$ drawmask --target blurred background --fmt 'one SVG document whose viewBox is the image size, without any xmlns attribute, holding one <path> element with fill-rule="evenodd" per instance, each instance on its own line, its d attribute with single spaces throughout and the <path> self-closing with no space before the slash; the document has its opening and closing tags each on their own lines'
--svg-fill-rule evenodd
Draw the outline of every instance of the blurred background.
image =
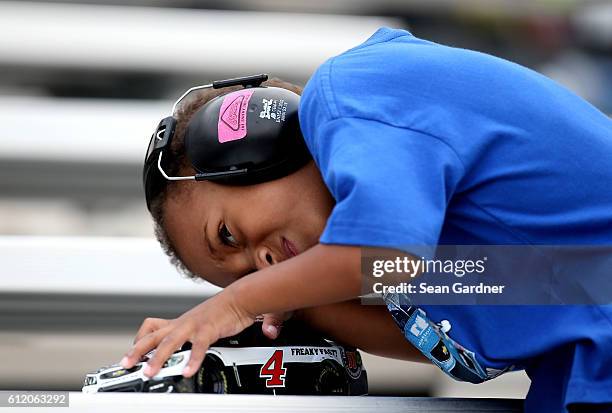
<svg viewBox="0 0 612 413">
<path fill-rule="evenodd" d="M 606 113 L 612 114 L 612 1 L 564 0 L 291 0 L 76 0 L 64 2 L 0 1 L 0 264 L 0 389 L 79 389 L 85 373 L 118 360 L 129 347 L 138 326 L 146 316 L 174 317 L 216 291 L 213 287 L 184 280 L 169 264 L 154 240 L 141 189 L 141 166 L 149 136 L 161 118 L 167 116 L 174 99 L 188 87 L 218 79 L 263 72 L 304 85 L 312 71 L 326 59 L 364 41 L 381 25 L 408 29 L 418 36 L 449 45 L 479 50 L 523 64 L 559 81 Z M 523 373 L 511 373 L 479 386 L 453 382 L 432 366 L 386 360 L 365 355 L 373 394 L 500 397 L 524 397 L 530 383 Z"/>
</svg>

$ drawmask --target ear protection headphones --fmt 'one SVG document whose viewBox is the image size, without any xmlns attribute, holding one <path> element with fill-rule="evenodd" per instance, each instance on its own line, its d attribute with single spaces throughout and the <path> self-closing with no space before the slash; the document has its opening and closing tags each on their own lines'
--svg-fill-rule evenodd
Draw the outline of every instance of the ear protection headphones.
<svg viewBox="0 0 612 413">
<path fill-rule="evenodd" d="M 300 96 L 284 88 L 260 86 L 269 77 L 265 74 L 216 81 L 211 84 L 191 87 L 174 104 L 171 116 L 162 119 L 151 137 L 144 161 L 143 178 L 147 207 L 151 211 L 151 200 L 169 181 L 190 180 L 200 181 L 209 180 L 228 185 L 250 185 L 280 178 L 298 170 L 311 159 L 300 130 L 298 116 Z M 205 104 L 193 115 L 186 128 L 184 140 L 186 153 L 196 173 L 192 176 L 168 176 L 164 169 L 163 152 L 170 147 L 178 121 L 173 116 L 179 103 L 192 91 L 211 88 L 218 89 L 241 85 L 242 89 L 216 97 Z"/>
</svg>

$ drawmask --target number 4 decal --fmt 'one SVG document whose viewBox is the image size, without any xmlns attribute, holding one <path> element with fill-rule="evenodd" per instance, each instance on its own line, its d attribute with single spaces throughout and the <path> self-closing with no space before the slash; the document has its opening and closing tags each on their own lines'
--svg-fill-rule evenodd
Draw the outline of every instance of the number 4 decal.
<svg viewBox="0 0 612 413">
<path fill-rule="evenodd" d="M 270 358 L 262 367 L 260 373 L 260 377 L 267 378 L 266 383 L 266 387 L 285 387 L 285 380 L 286 368 L 283 368 L 283 350 L 276 350 Z"/>
</svg>

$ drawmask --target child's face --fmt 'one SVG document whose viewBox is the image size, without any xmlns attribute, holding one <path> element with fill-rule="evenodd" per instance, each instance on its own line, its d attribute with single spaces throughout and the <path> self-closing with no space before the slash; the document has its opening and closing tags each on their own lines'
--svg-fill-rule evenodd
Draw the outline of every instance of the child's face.
<svg viewBox="0 0 612 413">
<path fill-rule="evenodd" d="M 224 286 L 249 273 L 290 258 L 294 247 L 300 253 L 316 244 L 334 205 L 334 201 L 324 184 L 314 162 L 310 161 L 307 165 L 291 175 L 272 181 L 250 186 L 226 186 L 207 181 L 190 183 L 191 187 L 185 191 L 178 191 L 177 195 L 168 199 L 165 206 L 165 228 L 180 258 L 190 271 L 219 286 Z"/>
</svg>

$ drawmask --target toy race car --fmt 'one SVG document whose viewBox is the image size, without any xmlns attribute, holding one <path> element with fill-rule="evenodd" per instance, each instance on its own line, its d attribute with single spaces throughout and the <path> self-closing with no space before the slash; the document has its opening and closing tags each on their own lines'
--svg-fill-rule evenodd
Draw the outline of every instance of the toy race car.
<svg viewBox="0 0 612 413">
<path fill-rule="evenodd" d="M 87 374 L 82 391 L 86 393 L 105 392 L 151 392 L 260 394 L 313 395 L 366 395 L 368 390 L 367 376 L 359 353 L 356 349 L 342 346 L 321 337 L 301 323 L 291 320 L 285 323 L 277 340 L 271 340 L 264 336 L 261 329 L 261 322 L 257 322 L 238 335 L 219 340 L 208 349 L 205 359 L 197 373 L 192 378 L 184 378 L 181 374 L 191 355 L 191 344 L 187 343 L 167 360 L 158 374 L 152 378 L 147 377 L 141 372 L 152 352 L 130 369 L 124 369 L 118 364 L 102 368 L 92 374 Z"/>
</svg>

